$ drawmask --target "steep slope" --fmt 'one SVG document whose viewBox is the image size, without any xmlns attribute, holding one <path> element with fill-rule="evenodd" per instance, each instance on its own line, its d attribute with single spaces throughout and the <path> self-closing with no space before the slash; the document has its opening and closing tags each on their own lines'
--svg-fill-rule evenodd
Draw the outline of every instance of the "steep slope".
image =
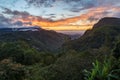
<svg viewBox="0 0 120 80">
<path fill-rule="evenodd" d="M 110 17 L 106 17 L 102 19 L 96 24 L 95 24 L 93 28 L 104 26 L 116 26 L 120 25 L 120 18 Z"/>
<path fill-rule="evenodd" d="M 47 50 L 52 51 L 59 49 L 64 42 L 65 42 L 65 38 L 67 38 L 67 36 L 62 34 L 57 33 L 54 31 L 49 31 L 41 29 L 36 30 L 34 31 L 32 27 L 32 31 L 30 27 L 30 29 L 25 28 L 17 29 L 17 30 L 15 29 L 13 30 L 9 28 L 10 29 L 0 29 L 0 42 L 12 42 L 19 41 L 21 40 L 26 42 L 32 47 L 37 49 L 41 51 Z"/>
<path fill-rule="evenodd" d="M 106 67 L 106 61 L 103 63 L 104 59 L 107 59 L 108 65 L 107 63 L 107 65 L 110 66 L 109 63 L 110 63 L 112 63 L 108 61 L 109 60 L 108 55 L 109 57 L 111 52 L 112 54 L 112 50 L 117 41 L 120 40 L 120 25 L 116 23 L 120 23 L 119 18 L 104 18 L 100 20 L 91 30 L 87 30 L 84 35 L 80 38 L 75 40 L 69 41 L 66 43 L 64 45 L 65 52 L 63 52 L 53 65 L 48 66 L 50 67 L 46 67 L 42 70 L 39 70 L 38 74 L 43 73 L 42 74 L 42 78 L 44 79 L 45 77 L 45 80 L 47 75 L 47 80 L 84 80 L 84 69 L 87 69 L 91 71 L 93 66 L 92 63 L 96 61 L 96 62 L 94 65 L 95 69 L 93 69 L 94 71 L 90 73 L 89 71 L 88 74 L 91 74 L 92 78 L 96 73 L 97 78 L 96 76 L 95 79 L 92 79 L 93 80 L 103 80 L 100 74 L 100 79 L 98 78 L 99 72 L 105 73 L 106 75 L 106 72 L 104 72 L 104 68 L 108 70 Z M 117 47 L 115 50 L 116 53 L 118 53 L 120 49 L 118 44 Z M 100 65 L 103 64 L 105 63 L 105 68 L 104 66 L 101 72 L 102 65 L 101 67 Z M 100 61 L 101 63 L 99 64 L 96 60 Z M 115 55 L 118 56 L 119 54 Z M 95 71 L 98 70 L 98 72 Z M 116 60 L 111 60 L 114 61 Z M 112 65 L 114 64 L 113 62 Z M 37 74 L 33 74 L 36 75 L 37 75 Z M 109 23 L 110 21 L 110 25 Z M 38 71 L 37 69 L 36 71 Z M 113 59 L 113 56 L 112 57 Z M 116 65 L 116 62 L 115 63 Z M 91 76 L 90 78 L 91 79 Z"/>
<path fill-rule="evenodd" d="M 83 36 L 81 38 L 67 42 L 68 43 L 64 44 L 64 48 L 67 49 L 74 49 L 78 51 L 81 51 L 91 49 L 98 49 L 103 46 L 107 46 L 107 47 L 111 48 L 113 47 L 115 43 L 118 39 L 120 36 L 120 18 L 105 18 L 101 19 L 98 23 L 93 26 L 93 29 L 89 30 L 87 30 Z"/>
</svg>

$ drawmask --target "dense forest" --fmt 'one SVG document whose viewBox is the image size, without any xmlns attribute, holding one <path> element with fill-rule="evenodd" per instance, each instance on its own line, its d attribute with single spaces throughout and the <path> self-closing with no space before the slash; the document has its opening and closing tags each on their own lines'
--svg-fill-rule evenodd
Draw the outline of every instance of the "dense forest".
<svg viewBox="0 0 120 80">
<path fill-rule="evenodd" d="M 68 39 L 70 38 L 66 35 L 61 34 L 53 31 L 40 30 L 36 32 L 30 32 L 32 31 L 24 32 L 0 32 L 0 80 L 120 80 L 120 19 L 118 18 L 102 18 L 98 23 L 93 26 L 93 29 L 89 30 L 88 30 L 79 38 L 74 40 Z"/>
</svg>

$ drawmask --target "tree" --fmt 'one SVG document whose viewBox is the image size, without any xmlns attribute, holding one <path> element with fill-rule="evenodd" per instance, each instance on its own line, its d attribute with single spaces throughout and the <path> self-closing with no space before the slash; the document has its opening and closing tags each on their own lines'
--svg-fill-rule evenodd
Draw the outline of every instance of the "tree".
<svg viewBox="0 0 120 80">
<path fill-rule="evenodd" d="M 27 74 L 27 70 L 25 69 L 23 65 L 15 63 L 14 63 L 9 59 L 5 59 L 1 61 L 0 64 L 0 80 L 25 80 Z"/>
<path fill-rule="evenodd" d="M 114 50 L 112 51 L 115 53 L 112 55 L 118 59 L 120 56 L 120 43 L 119 41 L 116 45 Z"/>
</svg>

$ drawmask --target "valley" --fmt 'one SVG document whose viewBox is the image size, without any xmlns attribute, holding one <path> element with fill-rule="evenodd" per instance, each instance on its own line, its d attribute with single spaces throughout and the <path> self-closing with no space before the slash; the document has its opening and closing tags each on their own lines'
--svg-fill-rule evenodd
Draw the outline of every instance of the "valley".
<svg viewBox="0 0 120 80">
<path fill-rule="evenodd" d="M 120 78 L 120 25 L 120 19 L 118 18 L 110 17 L 106 17 L 101 19 L 98 23 L 93 26 L 93 29 L 87 30 L 84 34 L 79 37 L 75 35 L 70 36 L 60 33 L 58 33 L 54 31 L 45 30 L 41 28 L 28 28 L 12 29 L 8 28 L 0 29 L 0 80 L 109 80 L 107 79 L 114 80 L 119 80 Z M 109 76 L 112 75 L 114 76 Z"/>
</svg>

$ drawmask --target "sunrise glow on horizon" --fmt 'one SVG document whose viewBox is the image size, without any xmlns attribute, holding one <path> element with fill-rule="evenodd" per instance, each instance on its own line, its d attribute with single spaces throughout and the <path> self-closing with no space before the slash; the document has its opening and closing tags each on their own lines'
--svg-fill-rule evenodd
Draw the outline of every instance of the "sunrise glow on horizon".
<svg viewBox="0 0 120 80">
<path fill-rule="evenodd" d="M 26 26 L 24 27 L 35 26 L 39 26 L 44 29 L 51 30 L 59 31 L 72 30 L 84 30 L 91 29 L 94 24 L 98 22 L 98 20 L 99 20 L 104 17 L 120 17 L 120 3 L 119 5 L 120 0 L 114 0 L 116 1 L 108 0 L 100 0 L 102 1 L 94 0 L 69 0 L 69 2 L 66 1 L 68 0 L 33 0 L 35 1 L 29 0 L 0 0 L 0 28 L 9 27 L 21 27 Z"/>
</svg>

